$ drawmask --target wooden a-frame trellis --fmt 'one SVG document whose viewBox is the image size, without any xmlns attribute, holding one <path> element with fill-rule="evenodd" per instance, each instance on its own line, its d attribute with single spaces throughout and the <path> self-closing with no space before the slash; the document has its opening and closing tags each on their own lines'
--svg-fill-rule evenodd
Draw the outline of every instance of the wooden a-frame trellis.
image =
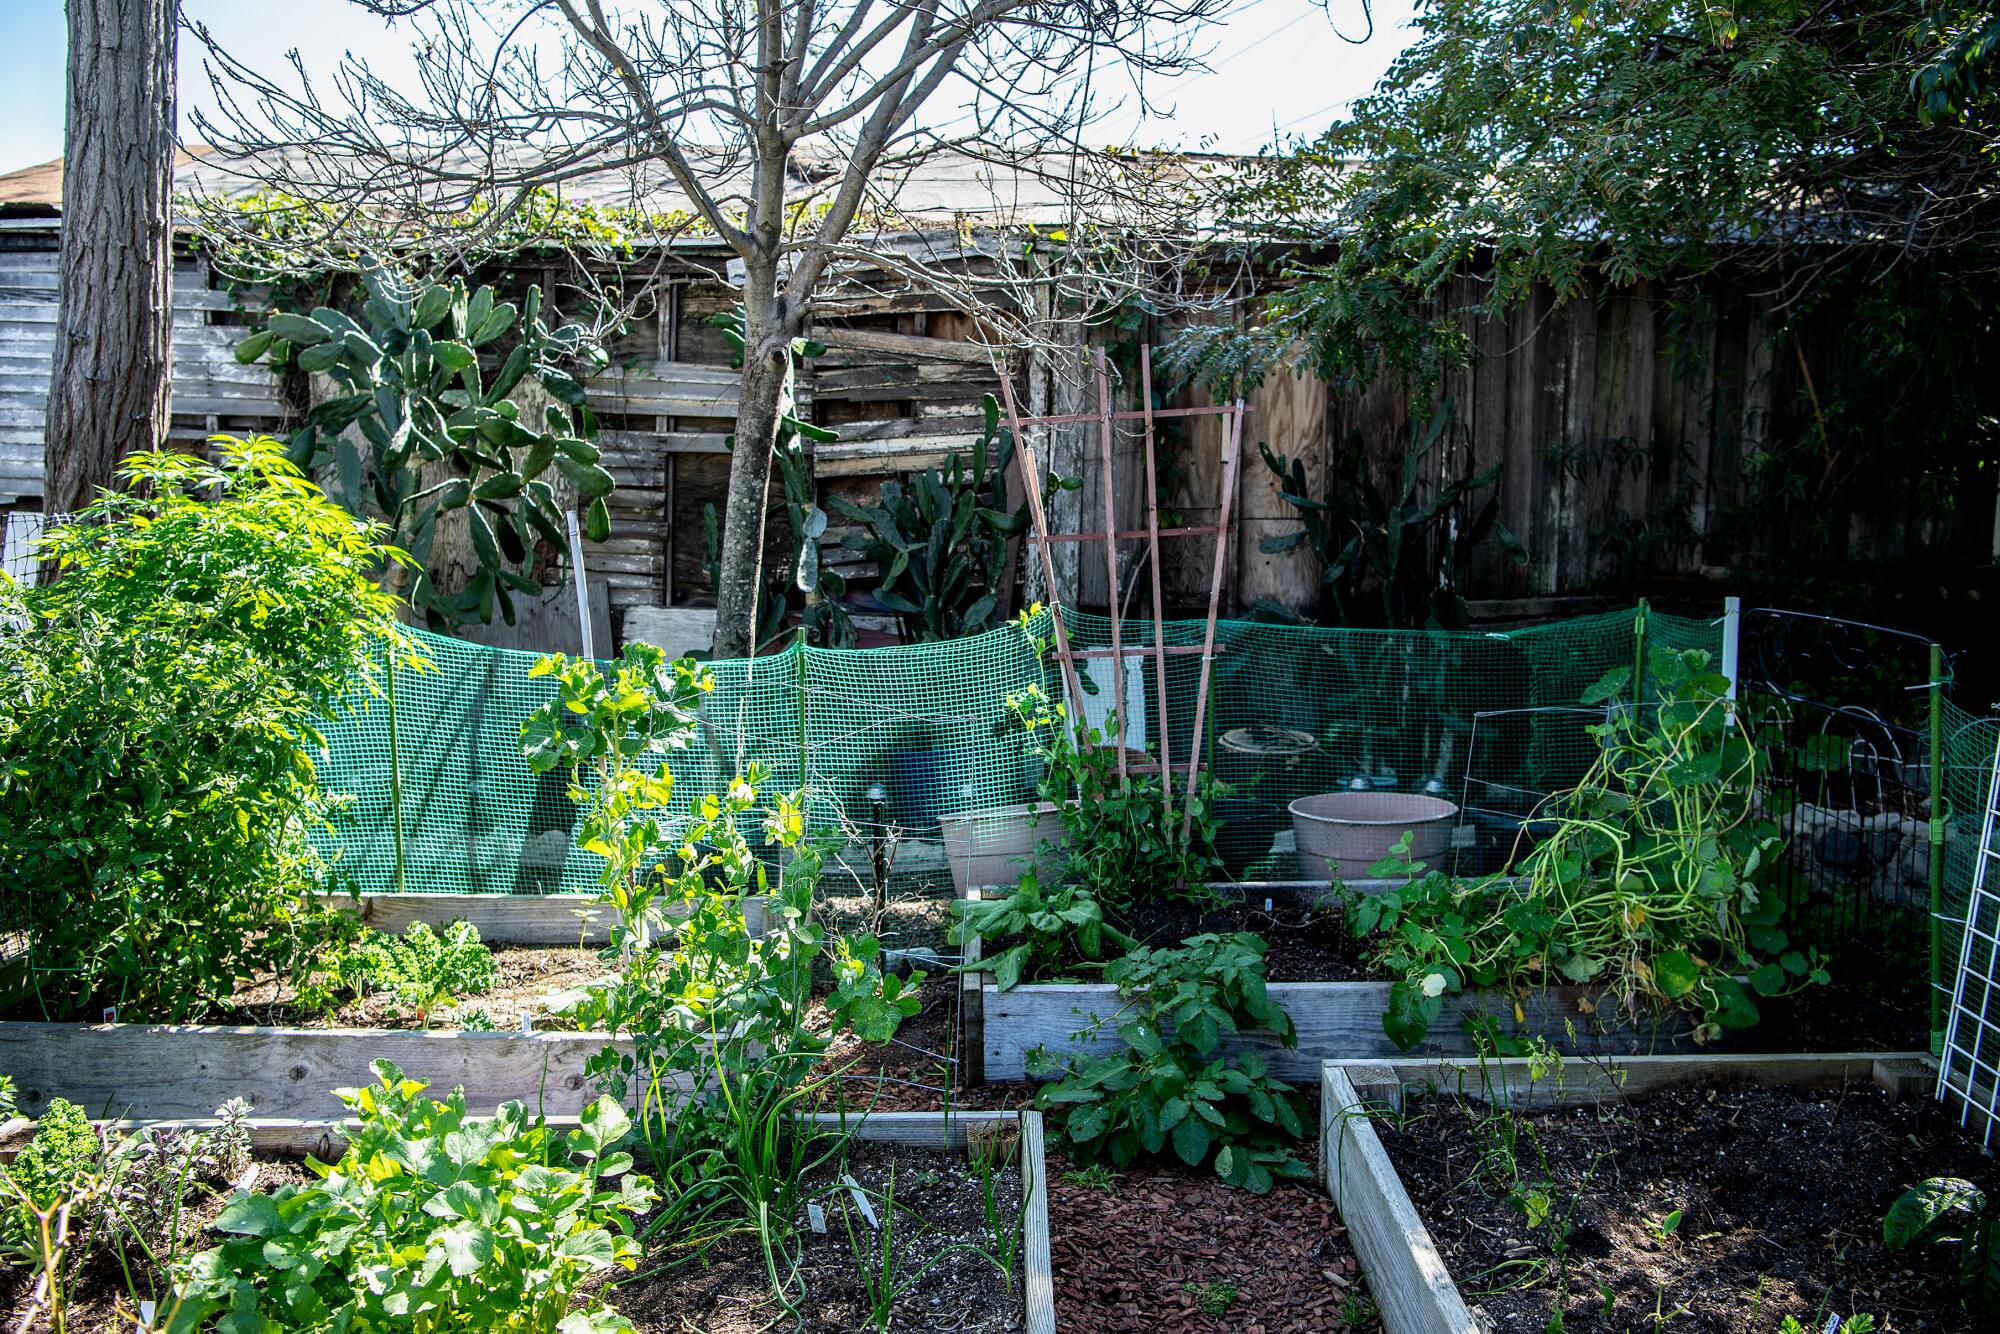
<svg viewBox="0 0 2000 1334">
<path fill-rule="evenodd" d="M 1200 672 L 1185 779 L 1191 792 L 1199 770 L 1232 503 L 1240 455 L 1242 421 L 1247 409 L 1241 398 L 1221 406 L 1155 409 L 1152 396 L 1151 346 L 1140 347 L 1141 407 L 1137 410 L 1113 410 L 1107 361 L 1101 348 L 1095 356 L 1098 404 L 1095 412 L 1023 418 L 1018 414 L 1010 375 L 1001 376 L 1004 405 L 1034 529 L 1028 541 L 1037 548 L 1052 602 L 1057 588 L 1051 547 L 1058 542 L 1104 543 L 1109 599 L 1110 648 L 1075 650 L 1070 645 L 1060 606 L 1051 607 L 1057 652 L 1075 725 L 1082 726 L 1083 697 L 1075 666 L 1077 658 L 1110 658 L 1112 672 L 1111 717 L 1121 787 L 1132 773 L 1160 773 L 1164 819 L 1170 826 L 1173 816 L 1174 770 L 1170 747 L 1166 657 L 1199 652 Z M 1160 528 L 1156 465 L 1156 420 L 1204 416 L 1222 417 L 1223 437 L 1220 508 L 1214 525 Z M 1049 531 L 1034 454 L 1022 428 L 1097 422 L 1102 464 L 1103 530 L 1056 534 Z M 1127 754 L 1122 640 L 1116 543 L 1122 539 L 1146 539 L 1151 588 L 1152 642 L 1130 650 L 1135 657 L 1152 657 L 1160 721 L 1158 760 L 1132 766 Z M 1164 644 L 1164 604 L 1159 547 L 1161 537 L 1213 537 L 1214 553 L 1202 646 Z M 1113 453 L 1114 422 L 1142 421 L 1146 520 L 1144 529 L 1119 530 L 1116 525 Z M 1189 834 L 1194 810 L 1185 806 L 1180 837 Z"/>
</svg>

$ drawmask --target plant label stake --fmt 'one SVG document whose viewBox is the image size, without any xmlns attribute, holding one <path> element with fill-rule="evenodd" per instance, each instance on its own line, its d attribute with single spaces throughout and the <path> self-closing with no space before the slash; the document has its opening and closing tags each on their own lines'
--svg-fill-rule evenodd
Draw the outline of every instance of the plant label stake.
<svg viewBox="0 0 2000 1334">
<path fill-rule="evenodd" d="M 880 1224 L 870 1202 L 851 1174 L 843 1173 L 840 1179 L 842 1184 L 846 1186 L 857 1208 L 871 1229 L 879 1229 Z"/>
</svg>

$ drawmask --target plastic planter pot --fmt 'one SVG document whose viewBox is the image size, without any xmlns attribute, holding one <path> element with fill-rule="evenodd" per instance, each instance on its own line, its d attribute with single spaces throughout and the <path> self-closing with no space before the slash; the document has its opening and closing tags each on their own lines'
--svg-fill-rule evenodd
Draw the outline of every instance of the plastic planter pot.
<svg viewBox="0 0 2000 1334">
<path fill-rule="evenodd" d="M 1436 866 L 1449 849 L 1452 828 L 1459 811 L 1458 805 L 1440 798 L 1395 792 L 1353 791 L 1303 796 L 1290 803 L 1300 874 L 1307 878 L 1360 879 L 1407 833 L 1411 835 L 1410 859 Z"/>
<path fill-rule="evenodd" d="M 956 895 L 964 898 L 968 887 L 1010 887 L 1019 883 L 1023 870 L 1031 865 L 1042 878 L 1060 871 L 1065 834 L 1054 802 L 1020 804 L 946 815 L 938 820 Z M 1052 845 L 1048 853 L 1037 853 L 1044 841 Z"/>
</svg>

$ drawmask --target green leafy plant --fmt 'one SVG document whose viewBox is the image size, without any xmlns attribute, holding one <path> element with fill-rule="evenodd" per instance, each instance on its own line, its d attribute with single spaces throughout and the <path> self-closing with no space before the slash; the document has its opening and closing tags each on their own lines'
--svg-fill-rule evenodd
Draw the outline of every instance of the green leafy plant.
<svg viewBox="0 0 2000 1334">
<path fill-rule="evenodd" d="M 1275 554 L 1306 544 L 1318 563 L 1335 625 L 1375 624 L 1394 629 L 1464 629 L 1469 620 L 1463 589 L 1474 552 L 1490 539 L 1517 565 L 1527 564 L 1527 552 L 1499 518 L 1499 466 L 1434 482 L 1425 478 L 1425 463 L 1448 437 L 1455 413 L 1451 399 L 1443 400 L 1424 424 L 1412 424 L 1395 490 L 1378 487 L 1358 439 L 1340 452 L 1343 473 L 1328 485 L 1324 499 L 1313 497 L 1303 459 L 1288 459 L 1259 444 L 1264 463 L 1281 483 L 1280 497 L 1300 512 L 1301 531 L 1263 539 L 1259 550 Z"/>
<path fill-rule="evenodd" d="M 1110 1020 L 1123 1045 L 1108 1054 L 1031 1052 L 1030 1073 L 1056 1080 L 1037 1092 L 1037 1105 L 1050 1113 L 1056 1131 L 1073 1154 L 1124 1168 L 1143 1154 L 1157 1154 L 1169 1148 L 1190 1167 L 1211 1164 L 1223 1180 L 1262 1195 L 1278 1177 L 1305 1177 L 1310 1171 L 1290 1147 L 1305 1133 L 1293 1091 L 1271 1075 L 1256 1052 L 1224 1053 L 1224 1039 L 1244 1030 L 1264 1030 L 1288 1046 L 1296 1041 L 1289 1017 L 1265 990 L 1264 942 L 1253 934 L 1191 936 L 1179 949 L 1140 949 L 1106 965 L 1106 978 L 1117 987 L 1120 1007 Z"/>
<path fill-rule="evenodd" d="M 1089 889 L 1067 883 L 1045 890 L 1034 871 L 1024 871 L 1016 887 L 1004 898 L 953 901 L 951 908 L 957 919 L 952 925 L 950 939 L 957 945 L 975 939 L 985 942 L 1012 942 L 963 966 L 967 971 L 993 972 L 998 989 L 1008 991 L 1025 978 L 1040 978 L 1057 969 L 1067 955 L 1074 954 L 1083 965 L 1101 960 L 1107 942 L 1123 952 L 1137 946 L 1135 939 L 1104 923 L 1101 907 Z"/>
<path fill-rule="evenodd" d="M 941 467 L 882 483 L 878 503 L 869 507 L 833 497 L 832 509 L 863 527 L 864 533 L 846 539 L 845 545 L 874 561 L 881 576 L 875 597 L 897 615 L 906 641 L 927 642 L 952 639 L 997 628 L 1007 574 L 1007 542 L 1026 528 L 1026 504 L 1008 511 L 1006 470 L 1015 450 L 1011 432 L 1000 426 L 998 403 L 989 395 L 983 396 L 984 429 L 967 459 L 952 451 Z"/>
<path fill-rule="evenodd" d="M 448 1008 L 459 999 L 484 993 L 498 981 L 498 970 L 490 949 L 481 942 L 476 925 L 462 920 L 450 923 L 441 936 L 424 922 L 412 922 L 401 938 L 374 933 L 352 949 L 356 959 L 353 969 L 369 986 L 388 992 L 399 1006 L 409 1009 L 426 1028 L 437 1009 Z"/>
<path fill-rule="evenodd" d="M 381 653 L 421 666 L 374 571 L 403 557 L 381 543 L 383 531 L 328 502 L 269 439 L 213 439 L 214 461 L 178 453 L 136 453 L 120 466 L 121 485 L 42 538 L 40 557 L 58 564 L 62 577 L 18 595 L 0 583 L 0 893 L 0 928 L 25 939 L 32 1005 L 53 1019 L 92 1016 L 115 1004 L 123 1018 L 180 1021 L 199 1016 L 230 995 L 239 981 L 269 970 L 301 977 L 315 949 L 344 932 L 347 915 L 313 905 L 306 895 L 326 882 L 307 835 L 338 812 L 314 781 L 321 725 L 376 682 Z"/>
<path fill-rule="evenodd" d="M 1073 723 L 1066 705 L 1053 701 L 1039 685 L 1009 696 L 1007 706 L 1043 764 L 1036 791 L 1043 801 L 1054 803 L 1065 835 L 1063 851 L 1066 878 L 1090 891 L 1113 919 L 1131 904 L 1135 888 L 1195 902 L 1213 901 L 1207 882 L 1222 864 L 1213 842 L 1220 826 L 1213 813 L 1214 798 L 1228 789 L 1201 770 L 1192 788 L 1177 783 L 1173 821 L 1163 819 L 1162 786 L 1157 774 L 1119 775 L 1117 742 L 1095 727 Z M 1181 832 L 1184 818 L 1192 811 L 1185 837 Z"/>
<path fill-rule="evenodd" d="M 668 664 L 656 649 L 633 644 L 612 667 L 557 656 L 538 661 L 533 673 L 556 678 L 557 696 L 523 722 L 522 745 L 532 770 L 569 769 L 572 798 L 583 806 L 582 847 L 602 858 L 601 899 L 616 912 L 610 954 L 622 963 L 618 977 L 557 997 L 552 1009 L 630 1044 L 609 1044 L 585 1063 L 588 1074 L 619 1101 L 638 1094 L 641 1129 L 666 1188 L 667 1204 L 648 1221 L 647 1233 L 694 1257 L 736 1231 L 755 1233 L 775 1296 L 787 1307 L 799 1299 L 798 1262 L 790 1236 L 798 1181 L 831 1151 L 800 1121 L 801 1110 L 832 1087 L 810 1073 L 840 1032 L 882 1043 L 919 1007 L 920 972 L 906 978 L 881 971 L 879 943 L 869 936 L 828 938 L 814 918 L 824 850 L 808 836 L 801 797 L 789 793 L 761 806 L 762 766 L 754 762 L 720 794 L 704 794 L 676 812 L 666 754 L 687 745 L 697 728 L 693 705 L 713 684 L 706 669 L 689 660 Z M 808 1025 L 816 963 L 831 975 L 820 1006 L 825 1022 Z M 764 844 L 783 860 L 777 875 L 753 851 L 747 830 L 760 826 Z M 767 931 L 753 937 L 746 908 L 759 895 Z"/>
<path fill-rule="evenodd" d="M 1636 1020 L 1648 1012 L 1679 1010 L 1694 1018 L 1697 1041 L 1758 1021 L 1756 999 L 1783 996 L 1828 978 L 1817 951 L 1795 949 L 1779 925 L 1783 902 L 1762 886 L 1782 847 L 1775 825 L 1752 812 L 1758 752 L 1734 717 L 1725 679 L 1709 670 L 1706 652 L 1655 649 L 1649 657 L 1645 700 L 1635 704 L 1621 696 L 1633 687 L 1631 668 L 1614 669 L 1584 694 L 1584 704 L 1605 706 L 1605 721 L 1589 728 L 1599 751 L 1579 785 L 1550 799 L 1535 814 L 1544 837 L 1518 864 L 1517 874 L 1463 883 L 1407 860 L 1408 838 L 1370 874 L 1409 882 L 1383 894 L 1346 896 L 1344 907 L 1355 935 L 1373 941 L 1372 961 L 1393 978 L 1384 1031 L 1405 1048 L 1421 1040 L 1449 996 L 1472 984 L 1519 995 L 1530 987 L 1562 983 L 1602 985 L 1615 1011 Z"/>
<path fill-rule="evenodd" d="M 1954 1251 L 1960 1284 L 1990 1302 L 2000 1297 L 2000 1211 L 1993 1208 L 1986 1193 L 1967 1180 L 1949 1177 L 1929 1178 L 1905 1192 L 1892 1205 L 1883 1221 L 1884 1243 L 1892 1253 L 1922 1246 L 1941 1246 Z"/>
<path fill-rule="evenodd" d="M 600 1334 L 631 1329 L 629 1322 L 601 1302 L 571 1313 L 578 1288 L 594 1274 L 637 1263 L 630 1221 L 656 1199 L 651 1184 L 616 1147 L 631 1129 L 628 1114 L 608 1097 L 585 1107 L 579 1128 L 559 1135 L 517 1102 L 504 1103 L 492 1118 L 468 1117 L 461 1090 L 438 1102 L 389 1062 L 377 1061 L 375 1085 L 337 1092 L 360 1121 L 341 1160 L 331 1166 L 310 1162 L 320 1181 L 235 1196 L 213 1225 L 229 1239 L 185 1264 L 166 1334 L 191 1334 L 219 1315 L 222 1330 L 322 1331 L 504 1329 L 550 1334 Z"/>
<path fill-rule="evenodd" d="M 1182 1291 L 1196 1298 L 1197 1309 L 1204 1315 L 1219 1317 L 1226 1314 L 1239 1298 L 1239 1291 L 1235 1285 L 1226 1281 L 1203 1283 L 1189 1281 L 1182 1284 Z"/>
<path fill-rule="evenodd" d="M 0 1236 L 9 1252 L 40 1265 L 47 1261 L 46 1242 L 38 1215 L 89 1199 L 103 1173 L 104 1143 L 82 1108 L 56 1097 L 38 1120 L 34 1135 L 10 1163 L 0 1169 L 11 1188 L 13 1200 L 0 1214 Z M 72 1232 L 85 1230 L 82 1218 L 70 1217 L 69 1227 Z"/>
<path fill-rule="evenodd" d="M 289 443 L 295 462 L 331 470 L 333 496 L 353 514 L 378 516 L 417 563 L 408 597 L 437 628 L 492 619 L 496 606 L 507 624 L 515 623 L 514 593 L 539 597 L 530 557 L 537 537 L 562 550 L 568 542 L 563 508 L 547 476 L 552 467 L 588 504 L 584 527 L 594 541 L 608 537 L 612 475 L 599 464 L 595 421 L 571 364 L 595 370 L 605 358 L 582 324 L 549 326 L 540 287 L 531 284 L 519 309 L 485 285 L 469 292 L 462 279 L 426 283 L 375 265 L 365 270 L 359 318 L 325 304 L 305 313 L 279 311 L 235 348 L 237 361 L 263 361 L 329 377 L 342 392 L 315 405 Z M 435 587 L 427 569 L 441 518 L 463 509 L 478 567 L 466 588 L 450 594 Z M 511 396 L 532 375 L 553 400 L 536 421 Z M 511 334 L 515 341 L 490 378 L 481 358 Z"/>
</svg>

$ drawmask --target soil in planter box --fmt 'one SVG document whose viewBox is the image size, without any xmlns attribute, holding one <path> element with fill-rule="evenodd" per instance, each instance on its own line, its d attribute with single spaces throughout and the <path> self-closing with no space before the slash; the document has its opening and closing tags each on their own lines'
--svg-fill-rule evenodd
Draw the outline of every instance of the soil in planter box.
<svg viewBox="0 0 2000 1334">
<path fill-rule="evenodd" d="M 530 1015 L 537 1030 L 569 1029 L 575 1026 L 548 1013 L 545 1000 L 555 993 L 612 977 L 616 966 L 606 963 L 597 949 L 555 948 L 498 945 L 491 948 L 499 978 L 486 993 L 461 998 L 456 1005 L 436 1010 L 429 1016 L 429 1028 L 440 1031 L 460 1030 L 469 1011 L 483 1011 L 498 1031 L 519 1031 L 522 1014 Z M 307 1010 L 295 1004 L 290 991 L 269 977 L 240 990 L 234 999 L 235 1015 L 213 1019 L 219 1023 L 235 1022 L 298 1027 L 416 1029 L 424 1026 L 415 1013 L 397 1004 L 393 995 L 379 992 L 347 1001 L 331 1013 Z"/>
<path fill-rule="evenodd" d="M 1162 898 L 1144 901 L 1112 918 L 1112 924 L 1149 947 L 1173 947 L 1192 935 L 1249 932 L 1260 936 L 1267 942 L 1266 967 L 1268 980 L 1321 982 L 1367 980 L 1373 975 L 1363 966 L 1361 952 L 1337 914 L 1281 902 L 1266 912 L 1263 900 L 1200 905 Z M 1101 966 L 1070 950 L 1055 970 L 1029 980 L 1045 982 L 1069 978 L 1095 978 Z M 1012 944 L 1011 938 L 984 943 L 988 957 Z"/>
<path fill-rule="evenodd" d="M 1226 1186 L 1210 1172 L 1188 1170 L 1173 1164 L 1140 1164 L 1123 1173 L 1086 1172 L 1053 1151 L 1049 1156 L 1051 1238 L 1058 1326 L 1066 1334 L 1317 1334 L 1380 1330 L 1357 1264 L 1330 1200 L 1322 1189 L 1302 1182 L 1281 1182 L 1263 1198 Z"/>
<path fill-rule="evenodd" d="M 1498 1334 L 1541 1334 L 1559 1305 L 1566 1334 L 1657 1328 L 1677 1334 L 1768 1334 L 1790 1315 L 1815 1332 L 1832 1316 L 1873 1315 L 1880 1331 L 1993 1329 L 1993 1312 L 1976 1311 L 1962 1300 L 1952 1272 L 1952 1256 L 1934 1249 L 1887 1253 L 1882 1240 L 1882 1216 L 1903 1190 L 1932 1175 L 1966 1176 L 1990 1192 L 2000 1189 L 2000 1172 L 1928 1097 L 1895 1101 L 1871 1084 L 1838 1089 L 1686 1088 L 1593 1108 L 1532 1112 L 1518 1117 L 1511 1152 L 1497 1133 L 1508 1125 L 1481 1106 L 1440 1098 L 1410 1104 L 1412 1114 L 1401 1127 L 1378 1119 L 1377 1129 L 1466 1300 Z M 1568 1273 L 1553 1266 L 1550 1221 L 1534 1226 L 1520 1200 L 1570 1224 Z"/>
<path fill-rule="evenodd" d="M 1022 1247 L 1013 1256 L 1012 1287 L 985 1256 L 953 1247 L 993 1248 L 985 1224 L 983 1185 L 963 1153 L 855 1140 L 849 1147 L 845 1168 L 865 1190 L 885 1195 L 892 1172 L 895 1184 L 897 1273 L 906 1280 L 935 1257 L 945 1256 L 913 1281 L 895 1304 L 891 1330 L 962 1331 L 966 1334 L 1012 1334 L 1024 1326 Z M 754 1236 L 736 1236 L 719 1243 L 708 1259 L 661 1271 L 671 1253 L 655 1245 L 641 1263 L 639 1275 L 619 1281 L 607 1299 L 645 1334 L 761 1334 L 782 1316 L 768 1285 L 764 1258 Z M 806 1186 L 826 1211 L 827 1232 L 816 1235 L 803 1215 L 797 1220 L 805 1294 L 798 1321 L 784 1319 L 778 1328 L 810 1334 L 852 1334 L 872 1328 L 867 1300 L 837 1198 L 820 1193 L 835 1179 L 838 1168 L 820 1171 Z M 994 1193 L 1004 1227 L 1019 1236 L 1022 1182 L 1018 1167 L 1010 1166 L 995 1174 Z M 857 1244 L 879 1261 L 881 1239 L 849 1201 Z M 883 1202 L 870 1197 L 879 1215 Z"/>
</svg>

